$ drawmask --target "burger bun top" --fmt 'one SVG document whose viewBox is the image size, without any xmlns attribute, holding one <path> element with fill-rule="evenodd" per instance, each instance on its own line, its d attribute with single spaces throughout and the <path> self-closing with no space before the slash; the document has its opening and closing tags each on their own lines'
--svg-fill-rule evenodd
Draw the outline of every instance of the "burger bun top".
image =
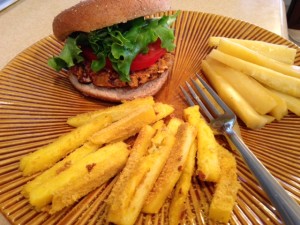
<svg viewBox="0 0 300 225">
<path fill-rule="evenodd" d="M 136 18 L 153 14 L 164 11 L 170 10 L 170 0 L 97 0 L 85 0 L 63 11 L 55 17 L 52 25 L 54 34 L 57 39 L 62 41 L 66 39 L 68 35 L 76 31 L 89 32 L 116 24 L 123 23 Z"/>
</svg>

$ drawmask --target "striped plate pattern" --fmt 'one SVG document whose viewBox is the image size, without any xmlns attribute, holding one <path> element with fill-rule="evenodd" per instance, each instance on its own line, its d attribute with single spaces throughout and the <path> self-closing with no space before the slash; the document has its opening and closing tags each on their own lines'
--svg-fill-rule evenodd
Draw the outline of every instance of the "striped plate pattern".
<svg viewBox="0 0 300 225">
<path fill-rule="evenodd" d="M 43 39 L 16 56 L 0 73 L 0 210 L 12 224 L 108 224 L 105 220 L 105 201 L 116 179 L 110 181 L 89 194 L 74 205 L 52 216 L 42 212 L 35 212 L 20 192 L 23 185 L 35 176 L 23 177 L 18 170 L 20 158 L 25 155 L 50 142 L 60 135 L 70 130 L 69 126 L 65 124 L 67 118 L 76 114 L 101 108 L 111 106 L 111 104 L 82 96 L 71 86 L 65 73 L 57 73 L 47 66 L 47 59 L 58 52 L 63 46 L 52 35 Z M 191 77 L 198 71 L 201 75 L 200 64 L 201 60 L 210 52 L 211 48 L 207 46 L 207 41 L 210 36 L 221 36 L 265 41 L 271 43 L 283 44 L 298 49 L 295 64 L 300 66 L 300 49 L 292 43 L 275 34 L 249 23 L 222 16 L 197 12 L 182 11 L 174 26 L 177 47 L 174 67 L 167 84 L 156 96 L 157 100 L 172 104 L 176 109 L 176 116 L 181 117 L 183 108 L 187 107 L 178 87 Z M 300 118 L 290 114 L 281 121 L 273 123 L 258 131 L 249 130 L 240 122 L 242 135 L 246 143 L 250 148 L 296 201 L 300 202 Z M 278 214 L 245 165 L 241 158 L 236 154 L 239 179 L 242 185 L 242 189 L 239 193 L 237 202 L 229 224 L 281 224 Z M 200 182 L 194 178 L 186 205 L 185 213 L 182 219 L 182 224 L 214 224 L 206 218 L 209 203 L 215 190 L 213 184 Z M 169 200 L 164 205 L 159 214 L 153 215 L 140 214 L 136 224 L 167 224 Z"/>
</svg>

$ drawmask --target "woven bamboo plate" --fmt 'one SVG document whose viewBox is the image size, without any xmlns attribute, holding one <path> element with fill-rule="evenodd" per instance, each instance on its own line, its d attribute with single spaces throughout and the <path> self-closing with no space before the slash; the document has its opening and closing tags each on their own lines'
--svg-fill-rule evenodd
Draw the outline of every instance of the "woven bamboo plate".
<svg viewBox="0 0 300 225">
<path fill-rule="evenodd" d="M 111 104 L 84 97 L 71 86 L 65 73 L 57 73 L 47 66 L 47 59 L 53 55 L 58 53 L 62 46 L 53 36 L 49 36 L 36 43 L 17 56 L 1 71 L 0 76 L 0 210 L 12 224 L 105 224 L 105 200 L 109 193 L 114 182 L 109 182 L 91 193 L 72 206 L 52 216 L 34 211 L 27 201 L 20 193 L 23 185 L 34 177 L 28 177 L 24 178 L 18 170 L 20 158 L 25 155 L 50 142 L 57 137 L 71 129 L 65 122 L 68 117 L 80 113 L 110 106 Z M 177 48 L 174 68 L 167 84 L 157 95 L 155 99 L 174 105 L 177 116 L 181 117 L 183 108 L 187 107 L 178 87 L 200 70 L 200 61 L 211 49 L 207 46 L 207 41 L 210 36 L 222 36 L 265 41 L 271 43 L 284 44 L 297 49 L 296 65 L 300 65 L 300 50 L 297 46 L 277 35 L 252 24 L 226 17 L 203 13 L 182 11 L 174 26 L 175 30 Z M 249 130 L 240 122 L 242 135 L 246 143 L 255 154 L 279 181 L 292 197 L 300 203 L 300 118 L 290 113 L 280 122 L 273 123 L 258 131 Z M 229 224 L 281 224 L 278 214 L 245 165 L 240 157 L 236 155 L 239 179 L 242 186 Z M 182 219 L 182 224 L 212 224 L 206 219 L 207 208 L 213 194 L 214 188 L 212 184 L 200 182 L 194 178 L 187 202 L 185 214 Z M 150 216 L 141 214 L 136 224 L 168 224 L 168 202 L 166 202 L 159 214 Z"/>
</svg>

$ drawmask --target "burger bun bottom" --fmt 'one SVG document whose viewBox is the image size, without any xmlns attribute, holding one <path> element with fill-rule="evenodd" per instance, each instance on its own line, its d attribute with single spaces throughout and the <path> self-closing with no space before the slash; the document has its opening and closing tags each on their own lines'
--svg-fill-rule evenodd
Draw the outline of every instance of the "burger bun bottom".
<svg viewBox="0 0 300 225">
<path fill-rule="evenodd" d="M 126 100 L 132 100 L 137 98 L 141 98 L 149 96 L 153 96 L 162 88 L 164 84 L 167 80 L 169 71 L 165 71 L 160 77 L 154 80 L 148 82 L 142 85 L 137 88 L 112 88 L 98 87 L 91 83 L 89 84 L 83 84 L 79 82 L 77 78 L 74 74 L 70 73 L 69 76 L 70 81 L 74 87 L 86 96 L 88 96 L 106 101 L 113 102 L 120 102 Z"/>
</svg>

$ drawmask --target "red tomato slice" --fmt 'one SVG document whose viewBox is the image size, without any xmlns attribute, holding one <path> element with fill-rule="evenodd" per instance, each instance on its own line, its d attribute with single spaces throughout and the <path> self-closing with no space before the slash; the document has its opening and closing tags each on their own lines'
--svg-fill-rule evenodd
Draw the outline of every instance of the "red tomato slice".
<svg viewBox="0 0 300 225">
<path fill-rule="evenodd" d="M 135 71 L 144 69 L 148 68 L 155 63 L 167 52 L 166 49 L 162 48 L 161 47 L 161 42 L 159 38 L 156 42 L 152 43 L 148 46 L 149 50 L 147 54 L 143 54 L 141 53 L 136 56 L 131 65 L 131 71 Z"/>
<path fill-rule="evenodd" d="M 87 59 L 89 61 L 97 60 L 97 56 L 96 55 L 91 48 L 84 47 L 86 48 L 82 48 L 82 53 L 85 59 Z"/>
<path fill-rule="evenodd" d="M 155 63 L 167 52 L 165 48 L 161 48 L 161 42 L 159 38 L 156 42 L 152 43 L 148 46 L 149 50 L 147 54 L 143 54 L 141 53 L 136 56 L 136 57 L 132 62 L 130 70 L 132 71 L 136 71 L 148 68 Z M 97 56 L 96 55 L 91 48 L 83 48 L 82 51 L 84 58 L 90 61 L 97 60 Z M 106 67 L 112 69 L 112 67 L 111 63 L 108 58 L 106 61 Z"/>
<path fill-rule="evenodd" d="M 82 53 L 85 59 L 89 61 L 97 60 L 97 56 L 96 55 L 91 48 L 82 48 Z M 113 69 L 112 65 L 109 59 L 107 57 L 106 60 L 106 68 L 111 69 Z"/>
</svg>

